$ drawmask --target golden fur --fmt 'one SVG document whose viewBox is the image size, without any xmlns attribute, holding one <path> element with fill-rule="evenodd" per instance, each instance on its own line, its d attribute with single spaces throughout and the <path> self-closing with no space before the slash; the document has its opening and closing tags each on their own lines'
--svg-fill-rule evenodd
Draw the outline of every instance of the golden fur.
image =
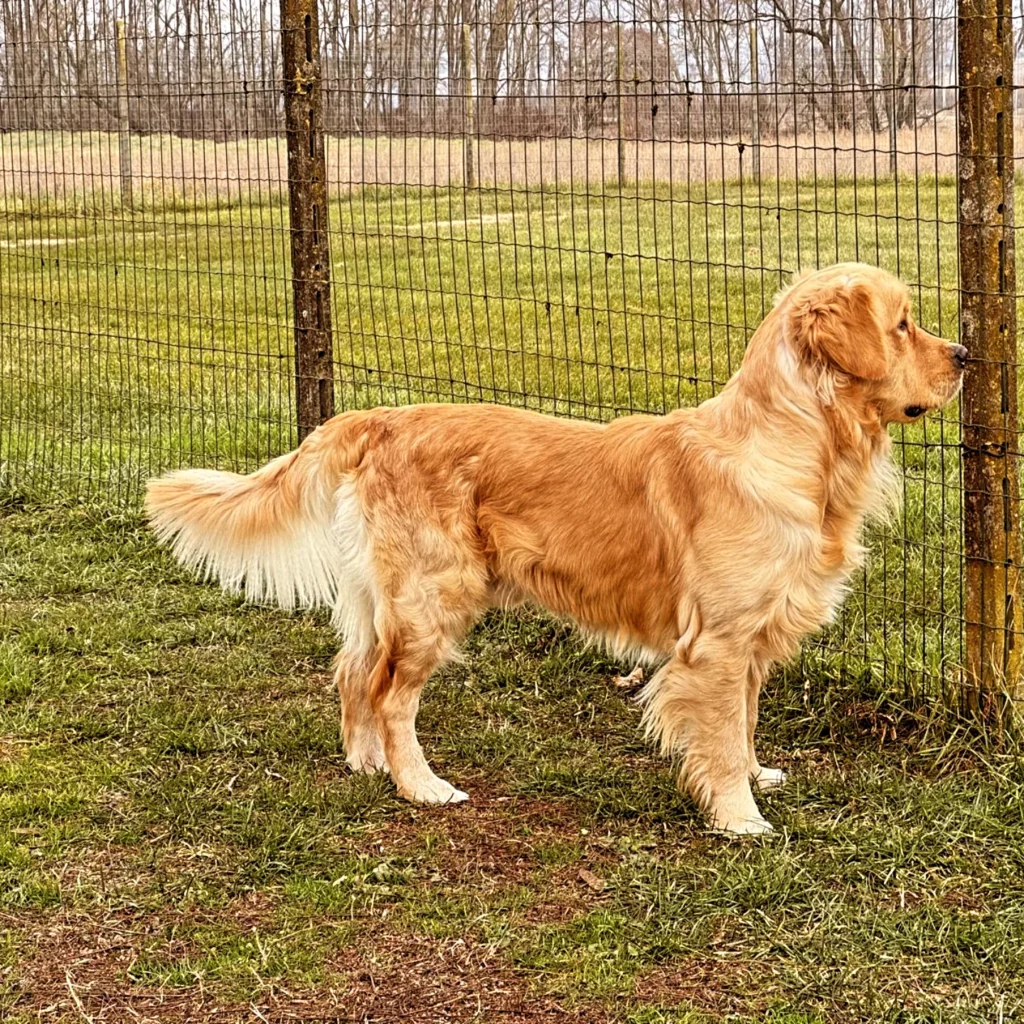
<svg viewBox="0 0 1024 1024">
<path fill-rule="evenodd" d="M 959 389 L 966 352 L 913 325 L 906 288 L 889 274 L 861 264 L 843 264 L 795 278 L 752 338 L 742 367 L 718 395 L 698 407 L 660 416 L 629 416 L 601 426 L 495 406 L 420 406 L 345 413 L 318 429 L 296 450 L 247 477 L 205 470 L 178 471 L 150 482 L 146 503 L 157 535 L 181 560 L 252 596 L 286 606 L 328 606 L 345 643 L 336 665 L 348 761 L 357 770 L 389 769 L 402 796 L 421 802 L 456 802 L 466 796 L 432 773 L 417 742 L 414 725 L 422 686 L 488 606 L 528 601 L 572 619 L 616 648 L 663 662 L 642 693 L 647 731 L 667 754 L 681 756 L 682 779 L 718 828 L 739 832 L 766 831 L 750 788 L 780 784 L 784 774 L 758 765 L 753 741 L 759 690 L 772 665 L 794 655 L 802 638 L 832 618 L 863 552 L 858 538 L 866 515 L 886 504 L 892 473 L 886 427 L 947 403 Z"/>
</svg>

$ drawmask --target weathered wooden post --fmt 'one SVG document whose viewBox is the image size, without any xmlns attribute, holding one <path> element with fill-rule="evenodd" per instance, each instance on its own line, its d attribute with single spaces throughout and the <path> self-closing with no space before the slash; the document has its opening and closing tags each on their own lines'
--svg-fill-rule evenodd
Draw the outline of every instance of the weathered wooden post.
<svg viewBox="0 0 1024 1024">
<path fill-rule="evenodd" d="M 349 109 L 349 130 L 354 133 L 358 133 L 362 127 L 364 98 L 363 65 L 362 51 L 360 41 L 359 0 L 349 0 L 349 60 L 350 82 Z"/>
<path fill-rule="evenodd" d="M 132 162 L 128 92 L 126 42 L 124 21 L 119 19 L 116 23 L 116 75 L 119 142 L 119 164 L 122 207 L 130 212 L 133 208 Z"/>
<path fill-rule="evenodd" d="M 898 115 L 897 96 L 895 42 L 892 47 L 893 51 L 892 65 L 890 69 L 890 78 L 891 78 L 888 109 L 888 132 L 889 172 L 895 180 L 898 173 L 898 153 L 897 120 Z M 891 31 L 893 40 L 896 38 L 894 17 Z"/>
<path fill-rule="evenodd" d="M 1011 0 L 959 0 L 959 226 L 961 309 L 961 341 L 969 350 L 970 361 L 963 394 L 964 541 L 966 564 L 966 706 L 1002 730 L 1010 698 L 1021 696 L 1022 636 L 1020 501 L 1017 455 L 1018 448 L 1014 234 L 1013 24 Z"/>
<path fill-rule="evenodd" d="M 464 19 L 462 29 L 461 58 L 465 82 L 464 111 L 464 181 L 466 188 L 474 188 L 476 184 L 474 145 L 474 104 L 471 55 L 470 26 L 468 20 Z"/>
<path fill-rule="evenodd" d="M 616 117 L 617 129 L 617 166 L 618 188 L 623 189 L 626 179 L 626 167 L 624 94 L 624 67 L 622 25 L 621 21 L 616 21 L 616 81 L 617 103 Z"/>
<path fill-rule="evenodd" d="M 761 150 L 760 126 L 759 83 L 759 66 L 757 24 L 756 20 L 752 20 L 750 25 L 749 34 L 751 77 L 751 84 L 753 96 L 752 152 L 751 163 L 752 180 L 759 184 L 761 172 L 760 168 Z"/>
<path fill-rule="evenodd" d="M 299 441 L 334 413 L 334 400 L 327 192 L 317 5 L 316 0 L 282 0 L 281 34 L 283 59 L 283 84 L 286 127 L 295 341 L 296 405 Z"/>
</svg>

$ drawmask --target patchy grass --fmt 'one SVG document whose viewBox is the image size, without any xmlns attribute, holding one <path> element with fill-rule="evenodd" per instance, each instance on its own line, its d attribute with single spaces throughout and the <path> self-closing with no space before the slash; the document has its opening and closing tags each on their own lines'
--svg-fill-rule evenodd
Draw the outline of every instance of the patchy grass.
<svg viewBox="0 0 1024 1024">
<path fill-rule="evenodd" d="M 8 505 L 0 524 L 0 1012 L 5 1020 L 334 1020 L 671 1022 L 995 1021 L 1024 1013 L 1024 762 L 970 748 L 964 738 L 935 732 L 864 687 L 784 672 L 766 703 L 762 732 L 767 762 L 786 766 L 793 782 L 763 803 L 782 833 L 769 841 L 728 841 L 711 835 L 637 734 L 638 709 L 609 679 L 624 668 L 585 648 L 567 627 L 531 615 L 493 615 L 469 639 L 465 663 L 448 668 L 427 687 L 420 736 L 438 769 L 472 794 L 466 807 L 418 810 L 397 800 L 386 778 L 352 776 L 344 766 L 329 668 L 335 641 L 322 620 L 250 607 L 183 576 L 153 544 L 134 514 L 80 506 L 43 510 Z"/>
</svg>

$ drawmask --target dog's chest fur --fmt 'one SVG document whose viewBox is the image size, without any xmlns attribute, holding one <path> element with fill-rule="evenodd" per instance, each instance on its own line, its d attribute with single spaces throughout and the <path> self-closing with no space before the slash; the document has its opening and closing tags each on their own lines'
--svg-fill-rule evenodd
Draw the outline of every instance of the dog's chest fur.
<svg viewBox="0 0 1024 1024">
<path fill-rule="evenodd" d="M 764 655 L 773 659 L 786 658 L 794 654 L 802 638 L 832 621 L 847 593 L 850 576 L 861 563 L 863 550 L 857 540 L 855 528 L 842 540 L 819 533 L 817 537 L 805 535 L 802 541 L 790 545 L 791 557 L 778 574 L 772 593 L 762 605 L 763 618 L 756 632 L 756 640 Z"/>
<path fill-rule="evenodd" d="M 867 460 L 851 460 L 851 465 L 836 467 L 832 492 L 817 518 L 779 520 L 770 571 L 766 573 L 759 606 L 764 615 L 753 631 L 762 654 L 772 659 L 792 657 L 803 637 L 832 622 L 848 592 L 851 575 L 863 564 L 865 550 L 860 540 L 865 518 L 884 504 L 892 469 L 885 450 L 878 450 Z"/>
</svg>

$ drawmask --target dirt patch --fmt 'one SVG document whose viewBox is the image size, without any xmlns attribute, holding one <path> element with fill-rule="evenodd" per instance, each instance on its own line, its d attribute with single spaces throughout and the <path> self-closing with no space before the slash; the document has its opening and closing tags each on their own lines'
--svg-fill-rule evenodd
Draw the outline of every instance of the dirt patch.
<svg viewBox="0 0 1024 1024">
<path fill-rule="evenodd" d="M 406 820 L 392 821 L 366 840 L 363 851 L 377 857 L 396 856 L 429 860 L 441 883 L 471 890 L 489 892 L 524 884 L 538 885 L 539 904 L 527 911 L 528 920 L 567 920 L 593 903 L 600 896 L 578 881 L 581 867 L 602 876 L 610 871 L 617 856 L 611 848 L 612 837 L 600 831 L 580 812 L 579 802 L 525 798 L 473 786 L 470 803 L 449 808 L 411 809 Z"/>
<path fill-rule="evenodd" d="M 748 1014 L 759 1007 L 746 991 L 755 979 L 750 964 L 737 961 L 701 959 L 685 961 L 658 968 L 643 975 L 637 981 L 634 997 L 642 1002 L 667 1007 L 684 1006 L 723 1016 L 733 1013 Z"/>
<path fill-rule="evenodd" d="M 536 994 L 522 975 L 507 966 L 493 950 L 461 940 L 434 941 L 420 936 L 378 937 L 368 952 L 349 950 L 338 966 L 350 980 L 345 997 L 351 1019 L 369 1022 L 412 1020 L 425 1024 L 472 1021 L 499 1015 L 502 1021 L 522 1023 L 546 1020 L 566 1020 L 582 1022 L 605 1022 L 613 1019 L 605 1009 L 596 1006 L 568 1008 L 554 996 Z"/>
<path fill-rule="evenodd" d="M 604 1007 L 566 1008 L 558 996 L 537 994 L 531 974 L 515 969 L 471 927 L 442 937 L 410 933 L 376 913 L 353 925 L 360 929 L 356 941 L 340 935 L 338 949 L 324 949 L 323 984 L 312 989 L 288 976 L 252 977 L 252 1003 L 226 996 L 239 991 L 237 977 L 230 984 L 205 976 L 167 984 L 146 973 L 146 963 L 184 964 L 205 954 L 192 938 L 194 926 L 225 927 L 245 938 L 249 933 L 273 937 L 278 927 L 279 894 L 253 892 L 220 907 L 179 909 L 42 913 L 8 916 L 18 943 L 18 965 L 0 980 L 16 995 L 13 1009 L 45 1020 L 76 1019 L 92 1021 L 283 1022 L 287 1021 L 452 1022 L 498 1019 L 515 1023 L 559 1019 L 600 1023 L 612 1019 Z M 609 897 L 594 881 L 611 875 L 619 858 L 614 836 L 587 817 L 577 801 L 515 796 L 471 778 L 472 802 L 452 808 L 405 807 L 354 842 L 351 850 L 376 859 L 399 858 L 416 864 L 417 884 L 434 891 L 470 894 L 501 906 L 504 892 L 517 891 L 514 913 L 529 925 L 565 923 Z M 131 908 L 130 893 L 162 876 L 172 879 L 197 867 L 181 849 L 160 850 L 142 865 L 131 849 L 109 848 L 87 852 L 62 868 L 62 886 L 125 895 L 116 905 Z"/>
<path fill-rule="evenodd" d="M 185 962 L 195 953 L 186 927 L 178 935 L 176 925 L 222 924 L 240 932 L 274 930 L 274 902 L 254 892 L 217 909 L 182 911 L 37 914 L 8 917 L 20 934 L 19 965 L 6 980 L 16 993 L 14 1009 L 47 1020 L 64 1016 L 92 1021 L 192 1021 L 209 1024 L 231 1021 L 363 1021 L 461 1022 L 496 1017 L 513 1023 L 557 1019 L 601 1022 L 611 1019 L 602 1007 L 567 1010 L 555 996 L 537 996 L 527 975 L 512 969 L 496 950 L 468 935 L 448 938 L 389 933 L 377 919 L 367 920 L 357 942 L 326 956 L 324 986 L 310 990 L 285 979 L 253 977 L 253 1003 L 226 999 L 224 985 L 201 980 L 183 986 L 140 983 L 137 964 L 160 951 L 160 959 Z M 407 808 L 355 845 L 372 857 L 406 857 L 421 863 L 424 884 L 490 896 L 518 886 L 535 885 L 538 899 L 522 912 L 532 924 L 565 922 L 604 897 L 579 881 L 581 868 L 604 876 L 615 861 L 607 836 L 594 832 L 573 801 L 526 799 L 474 785 L 471 805 L 441 809 Z M 92 885 L 106 892 L 134 888 L 139 868 L 129 852 L 109 849 L 67 867 L 65 882 Z M 148 868 L 172 875 L 185 868 L 179 854 Z"/>
<path fill-rule="evenodd" d="M 34 1014 L 41 1020 L 75 1017 L 88 1021 L 171 1021 L 176 1020 L 227 1021 L 227 1008 L 203 1006 L 207 1001 L 200 991 L 147 989 L 131 986 L 126 976 L 146 940 L 159 925 L 159 920 L 146 922 L 119 915 L 98 919 L 66 914 L 58 917 L 6 916 L 6 922 L 16 922 L 29 936 L 18 942 L 19 964 L 12 978 L 2 978 L 10 991 L 16 992 L 11 1011 Z"/>
<path fill-rule="evenodd" d="M 601 1024 L 612 1019 L 603 1007 L 566 1008 L 556 996 L 535 994 L 526 976 L 510 968 L 494 949 L 460 939 L 438 940 L 423 936 L 379 934 L 361 936 L 355 944 L 339 952 L 330 965 L 330 981 L 312 988 L 255 979 L 252 1001 L 229 999 L 201 983 L 187 987 L 158 987 L 132 983 L 130 973 L 150 937 L 166 924 L 166 918 L 116 915 L 101 919 L 64 915 L 58 918 L 36 917 L 32 938 L 21 945 L 19 970 L 13 978 L 0 977 L 16 994 L 11 1011 L 34 1014 L 39 1020 L 74 1018 L 92 1022 L 134 1021 L 154 1024 L 175 1021 L 215 1024 L 230 1022 L 357 1022 L 383 1024 L 400 1021 L 457 1024 L 497 1016 L 513 1024 L 556 1019 Z M 22 928 L 31 922 L 17 918 Z"/>
</svg>

